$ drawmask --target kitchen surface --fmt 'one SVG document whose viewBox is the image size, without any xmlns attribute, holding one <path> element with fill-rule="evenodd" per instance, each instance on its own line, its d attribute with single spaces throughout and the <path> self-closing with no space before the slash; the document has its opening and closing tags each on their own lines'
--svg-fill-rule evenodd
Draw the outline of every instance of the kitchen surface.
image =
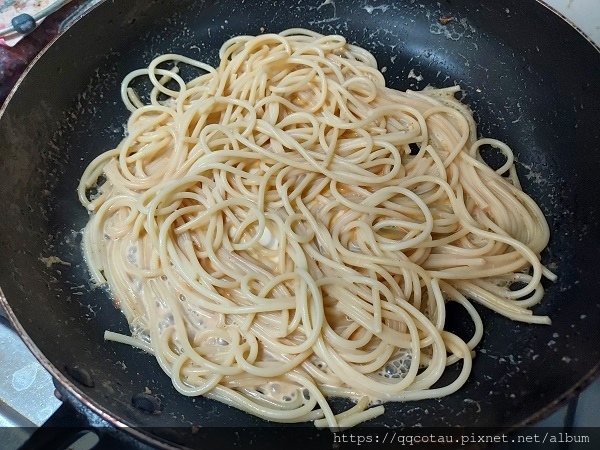
<svg viewBox="0 0 600 450">
<path fill-rule="evenodd" d="M 30 353 L 4 317 L 0 315 L 0 427 L 25 427 L 13 429 L 10 440 L 2 443 L 2 449 L 18 448 L 33 428 L 42 424 L 54 413 L 61 403 L 54 397 L 54 387 L 50 376 Z M 7 32 L 0 42 L 0 104 L 8 96 L 11 88 L 27 65 L 48 42 L 98 1 L 73 0 L 62 7 L 43 20 L 35 31 L 24 37 L 14 32 Z M 600 416 L 597 405 L 600 401 L 600 380 L 593 383 L 572 401 L 535 426 L 542 427 L 556 427 L 568 429 L 575 427 L 600 427 Z M 600 45 L 600 10 L 597 0 L 547 0 L 546 3 L 569 19 L 593 41 Z M 26 12 L 31 18 L 35 13 L 51 7 L 52 1 L 0 1 L 0 29 L 7 30 L 11 25 L 4 20 L 8 14 L 19 14 Z M 16 24 L 25 28 L 32 25 L 24 18 Z M 565 444 L 557 444 L 554 448 L 566 449 Z"/>
</svg>

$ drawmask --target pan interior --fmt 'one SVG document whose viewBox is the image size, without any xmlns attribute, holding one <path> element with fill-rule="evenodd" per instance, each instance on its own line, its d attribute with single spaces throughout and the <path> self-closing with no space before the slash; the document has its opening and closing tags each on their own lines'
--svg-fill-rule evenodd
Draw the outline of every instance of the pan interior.
<svg viewBox="0 0 600 450">
<path fill-rule="evenodd" d="M 0 167 L 0 209 L 5 215 L 0 224 L 0 284 L 14 314 L 37 347 L 61 373 L 67 365 L 83 367 L 94 379 L 94 388 L 76 384 L 86 397 L 132 426 L 266 425 L 260 420 L 210 400 L 180 396 L 152 357 L 123 345 L 103 342 L 104 330 L 128 332 L 127 324 L 104 290 L 92 285 L 82 258 L 81 231 L 89 217 L 75 195 L 80 174 L 93 158 L 121 141 L 128 114 L 119 97 L 120 80 L 130 71 L 144 66 L 160 53 L 179 53 L 215 65 L 220 45 L 233 35 L 280 31 L 293 26 L 340 34 L 374 53 L 391 87 L 402 89 L 462 85 L 464 100 L 474 110 L 481 134 L 503 140 L 513 147 L 524 188 L 541 206 L 553 231 L 550 245 L 542 258 L 560 277 L 556 283 L 548 284 L 546 298 L 536 312 L 552 316 L 552 326 L 521 325 L 481 309 L 486 331 L 468 384 L 457 393 L 445 398 L 387 405 L 385 415 L 367 425 L 405 426 L 476 425 L 511 426 L 538 418 L 542 411 L 579 383 L 600 362 L 599 265 L 596 257 L 600 244 L 597 221 L 600 208 L 598 144 L 600 104 L 597 94 L 600 54 L 575 31 L 536 2 L 507 1 L 502 3 L 466 0 L 447 2 L 324 1 L 300 0 L 282 6 L 279 2 L 106 1 L 64 34 L 35 64 L 8 105 L 0 121 Z M 160 398 L 164 409 L 159 416 L 146 414 L 131 405 L 131 395 L 148 391 Z M 459 311 L 450 311 L 450 328 L 467 336 L 471 329 Z M 448 370 L 448 377 L 456 376 L 458 367 Z M 336 409 L 348 404 L 336 401 Z"/>
</svg>

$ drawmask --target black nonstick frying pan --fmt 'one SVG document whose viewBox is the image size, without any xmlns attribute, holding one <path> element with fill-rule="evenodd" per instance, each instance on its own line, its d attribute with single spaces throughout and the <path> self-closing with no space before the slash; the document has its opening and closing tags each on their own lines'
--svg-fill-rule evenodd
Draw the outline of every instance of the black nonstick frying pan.
<svg viewBox="0 0 600 450">
<path fill-rule="evenodd" d="M 481 134 L 504 140 L 513 147 L 524 188 L 541 206 L 551 227 L 551 242 L 542 259 L 559 277 L 556 283 L 548 283 L 545 300 L 534 312 L 551 316 L 552 326 L 522 325 L 481 309 L 486 330 L 469 381 L 459 392 L 441 399 L 387 405 L 385 415 L 368 424 L 390 427 L 487 426 L 510 428 L 537 421 L 582 388 L 595 376 L 600 364 L 600 78 L 600 52 L 558 15 L 534 0 L 403 0 L 262 0 L 198 1 L 182 0 L 126 1 L 106 0 L 69 29 L 38 58 L 7 101 L 0 119 L 0 270 L 1 302 L 17 331 L 56 380 L 63 395 L 77 401 L 110 424 L 132 426 L 124 431 L 147 443 L 159 445 L 161 439 L 137 427 L 270 426 L 265 422 L 214 401 L 178 395 L 152 357 L 123 345 L 103 341 L 104 330 L 127 332 L 127 323 L 103 290 L 92 287 L 81 252 L 81 232 L 88 215 L 78 202 L 75 190 L 81 173 L 95 156 L 122 140 L 127 113 L 119 98 L 120 80 L 130 71 L 144 66 L 161 53 L 179 53 L 216 64 L 220 45 L 232 35 L 279 31 L 292 27 L 306 27 L 325 33 L 339 33 L 374 53 L 390 85 L 399 89 L 462 85 L 464 100 L 474 110 Z M 469 323 L 458 311 L 450 310 L 449 327 L 459 334 L 470 335 Z"/>
</svg>

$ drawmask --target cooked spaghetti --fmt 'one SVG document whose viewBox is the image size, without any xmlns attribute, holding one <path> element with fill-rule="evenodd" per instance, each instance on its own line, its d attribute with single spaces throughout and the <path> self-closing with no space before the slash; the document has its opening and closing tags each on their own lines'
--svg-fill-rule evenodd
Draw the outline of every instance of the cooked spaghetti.
<svg viewBox="0 0 600 450">
<path fill-rule="evenodd" d="M 122 97 L 131 114 L 122 143 L 93 160 L 81 178 L 78 197 L 92 214 L 84 232 L 84 252 L 94 281 L 106 285 L 131 326 L 131 337 L 107 331 L 106 339 L 129 344 L 153 354 L 180 394 L 212 398 L 268 420 L 282 422 L 314 421 L 317 426 L 346 428 L 384 413 L 382 403 L 438 397 L 453 393 L 466 382 L 484 325 L 471 302 L 477 302 L 516 321 L 549 324 L 549 317 L 533 315 L 530 309 L 543 297 L 542 278 L 556 278 L 540 262 L 539 255 L 549 240 L 549 228 L 537 204 L 520 188 L 510 147 L 494 139 L 478 139 L 471 110 L 454 98 L 460 87 L 402 92 L 388 88 L 372 54 L 338 36 L 324 36 L 304 29 L 291 29 L 279 34 L 233 37 L 222 46 L 218 68 L 173 53 L 156 58 L 146 69 L 134 71 L 123 80 Z M 474 322 L 474 333 L 468 342 L 445 329 L 447 302 L 462 304 Z M 481 146 L 493 146 L 506 160 L 498 169 L 491 168 L 480 155 Z M 327 397 L 355 398 L 357 406 L 335 415 Z M 132 86 L 137 77 L 146 77 L 154 86 L 143 102 Z M 451 364 L 459 364 L 459 375 L 444 387 L 432 387 Z M 178 70 L 183 63 L 201 71 L 199 77 L 185 82 Z"/>
</svg>

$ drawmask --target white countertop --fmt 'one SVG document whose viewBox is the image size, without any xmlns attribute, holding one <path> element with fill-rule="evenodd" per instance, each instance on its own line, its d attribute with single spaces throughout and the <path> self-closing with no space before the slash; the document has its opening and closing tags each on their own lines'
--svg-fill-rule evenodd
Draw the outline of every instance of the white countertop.
<svg viewBox="0 0 600 450">
<path fill-rule="evenodd" d="M 579 28 L 593 41 L 600 46 L 600 0 L 544 0 L 544 2 L 562 14 Z"/>
</svg>

